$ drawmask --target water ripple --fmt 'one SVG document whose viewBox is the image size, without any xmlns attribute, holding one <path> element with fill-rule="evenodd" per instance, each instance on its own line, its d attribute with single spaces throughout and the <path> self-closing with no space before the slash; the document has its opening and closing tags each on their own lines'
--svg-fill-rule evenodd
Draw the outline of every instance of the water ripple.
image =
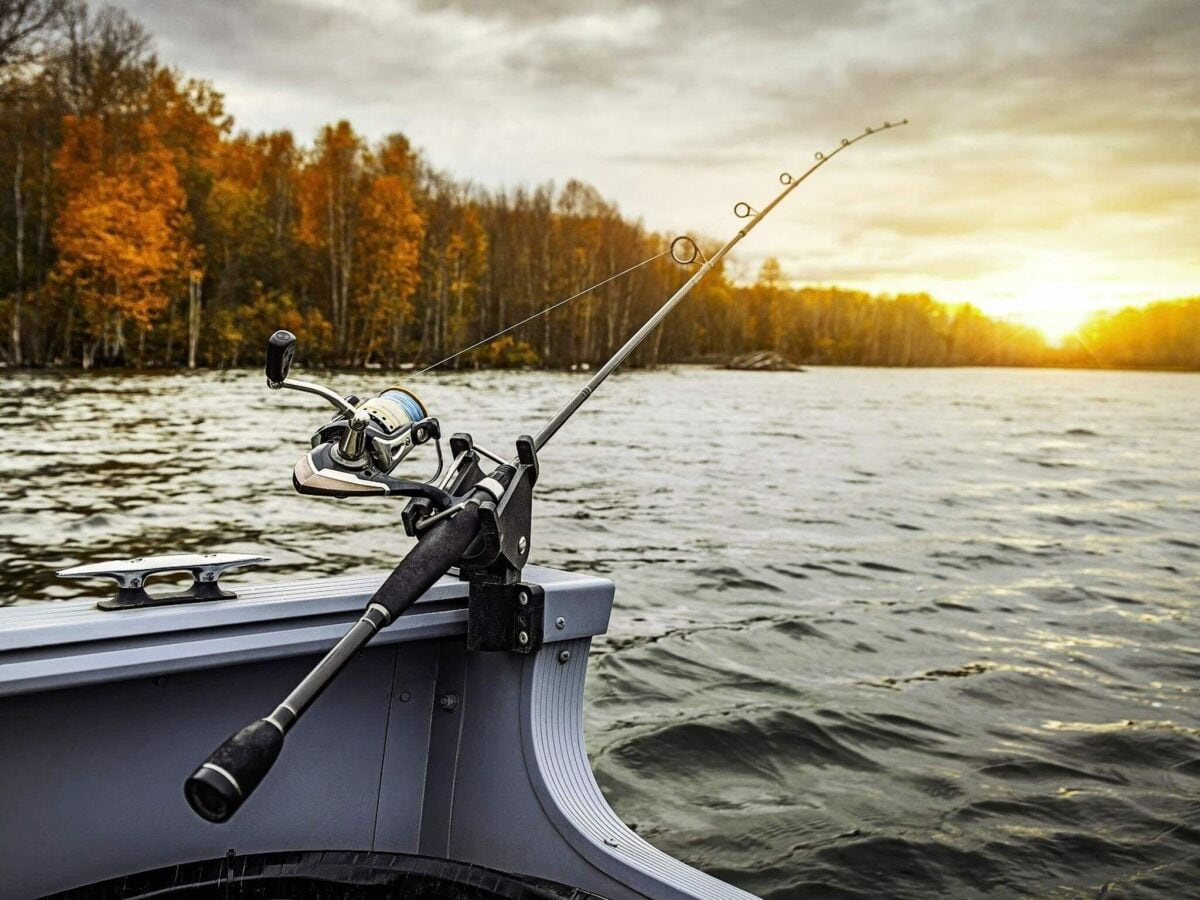
<svg viewBox="0 0 1200 900">
<path fill-rule="evenodd" d="M 533 561 L 612 577 L 619 587 L 611 634 L 596 642 L 588 688 L 588 739 L 599 781 L 619 813 L 663 849 L 768 897 L 1188 896 L 1200 882 L 1200 643 L 1193 614 L 1200 583 L 1200 376 L 1158 373 L 985 370 L 811 370 L 801 376 L 680 368 L 615 377 L 542 454 Z M 0 575 L 4 602 L 51 602 L 95 589 L 53 579 L 53 569 L 80 562 L 170 551 L 246 551 L 272 556 L 258 581 L 374 570 L 391 564 L 405 550 L 397 503 L 321 501 L 292 494 L 289 471 L 326 411 L 308 398 L 265 391 L 258 371 L 147 376 L 0 373 L 6 452 L 0 459 Z M 420 389 L 448 431 L 471 430 L 485 446 L 501 447 L 557 408 L 579 379 L 567 373 L 465 373 L 426 378 Z M 386 386 L 387 374 L 329 376 L 344 393 Z"/>
</svg>

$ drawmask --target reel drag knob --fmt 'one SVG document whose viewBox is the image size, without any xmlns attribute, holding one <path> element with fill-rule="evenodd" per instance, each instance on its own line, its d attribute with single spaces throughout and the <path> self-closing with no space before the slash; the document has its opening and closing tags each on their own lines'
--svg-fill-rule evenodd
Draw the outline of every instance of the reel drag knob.
<svg viewBox="0 0 1200 900">
<path fill-rule="evenodd" d="M 278 330 L 268 339 L 267 353 L 265 369 L 268 385 L 271 389 L 280 387 L 287 377 L 295 354 L 297 339 L 293 333 L 285 330 Z"/>
</svg>

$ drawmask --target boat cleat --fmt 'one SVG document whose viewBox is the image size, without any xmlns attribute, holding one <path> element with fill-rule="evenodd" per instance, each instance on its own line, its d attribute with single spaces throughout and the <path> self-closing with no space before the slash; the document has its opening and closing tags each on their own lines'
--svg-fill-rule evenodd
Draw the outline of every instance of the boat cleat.
<svg viewBox="0 0 1200 900">
<path fill-rule="evenodd" d="M 58 577 L 71 579 L 112 578 L 118 583 L 117 597 L 97 602 L 97 608 L 104 610 L 118 610 L 194 602 L 236 598 L 236 593 L 222 589 L 219 584 L 219 577 L 228 569 L 267 562 L 269 557 L 250 554 L 226 553 L 172 554 L 118 561 L 90 563 L 61 570 L 56 573 Z M 144 586 L 149 576 L 174 572 L 190 572 L 194 583 L 183 593 L 149 594 Z"/>
</svg>

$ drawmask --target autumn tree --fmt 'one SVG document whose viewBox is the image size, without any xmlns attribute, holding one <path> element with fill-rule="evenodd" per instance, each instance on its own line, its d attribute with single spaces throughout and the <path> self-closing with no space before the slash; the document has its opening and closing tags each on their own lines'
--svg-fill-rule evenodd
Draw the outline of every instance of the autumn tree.
<svg viewBox="0 0 1200 900">
<path fill-rule="evenodd" d="M 299 239 L 317 254 L 323 273 L 334 332 L 334 351 L 340 362 L 347 357 L 353 279 L 356 274 L 356 254 L 366 182 L 364 175 L 365 142 L 355 133 L 349 123 L 343 120 L 335 125 L 322 128 L 310 160 L 302 171 L 299 186 L 300 215 Z"/>
<path fill-rule="evenodd" d="M 224 111 L 223 97 L 206 82 L 182 78 L 173 71 L 159 67 L 152 73 L 146 94 L 144 118 L 151 123 L 158 140 L 170 153 L 184 195 L 193 238 L 199 246 L 187 275 L 187 308 L 185 317 L 177 317 L 174 291 L 168 295 L 165 356 L 171 360 L 178 330 L 185 330 L 188 367 L 195 367 L 203 318 L 206 256 L 202 251 L 222 224 L 208 221 L 209 198 L 219 171 L 225 139 L 232 123 Z"/>
<path fill-rule="evenodd" d="M 1200 371 L 1200 297 L 1194 297 L 1096 313 L 1087 320 L 1067 346 L 1077 364 L 1128 367 L 1174 368 Z"/>
<path fill-rule="evenodd" d="M 54 237 L 59 252 L 55 277 L 80 303 L 92 340 L 82 356 L 85 367 L 92 365 L 100 349 L 108 360 L 126 355 L 125 324 L 132 324 L 143 336 L 166 306 L 171 292 L 179 290 L 194 255 L 187 238 L 189 226 L 185 197 L 171 153 L 148 124 L 138 129 L 138 149 L 106 155 L 104 124 L 96 118 L 69 119 L 65 139 L 56 167 L 68 197 L 56 221 Z"/>
<path fill-rule="evenodd" d="M 420 277 L 419 260 L 425 222 L 417 208 L 412 192 L 413 160 L 407 140 L 400 136 L 393 136 L 384 142 L 370 160 L 371 168 L 361 199 L 360 224 L 361 231 L 360 252 L 361 264 L 356 297 L 360 311 L 360 330 L 354 346 L 365 363 L 381 352 L 392 365 L 400 361 L 406 328 L 411 317 L 412 301 Z"/>
<path fill-rule="evenodd" d="M 39 157 L 36 141 L 40 131 L 44 132 L 45 93 L 43 76 L 36 68 L 36 64 L 46 58 L 65 6 L 65 0 L 3 0 L 0 4 L 0 108 L 6 140 L 1 151 L 7 156 L 11 173 L 12 225 L 12 291 L 9 302 L 9 359 L 19 366 L 23 361 L 23 320 L 30 273 L 28 245 L 32 236 L 35 243 L 33 258 L 36 290 L 40 290 L 42 249 L 36 242 L 44 242 L 46 184 L 45 171 L 38 163 L 49 161 L 45 153 Z M 35 235 L 29 235 L 31 221 L 36 216 Z"/>
<path fill-rule="evenodd" d="M 116 135 L 137 111 L 134 101 L 143 95 L 147 73 L 154 65 L 146 32 L 125 13 L 110 8 L 94 16 L 82 2 L 17 2 L 0 3 L 0 45 L 5 65 L 0 66 L 0 165 L 11 177 L 11 189 L 0 193 L 0 218 L 5 236 L 12 235 L 11 251 L 0 258 L 0 306 L 8 306 L 8 354 L 10 361 L 39 364 L 57 358 L 69 344 L 77 321 L 73 306 L 62 293 L 49 290 L 48 277 L 55 264 L 54 225 L 63 198 L 54 161 L 63 140 L 63 117 L 89 110 L 103 114 Z"/>
</svg>

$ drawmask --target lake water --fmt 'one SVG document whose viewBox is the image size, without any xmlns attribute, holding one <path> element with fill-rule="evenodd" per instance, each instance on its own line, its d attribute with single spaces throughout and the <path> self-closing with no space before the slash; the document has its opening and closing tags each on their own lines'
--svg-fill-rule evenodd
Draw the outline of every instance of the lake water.
<svg viewBox="0 0 1200 900">
<path fill-rule="evenodd" d="M 1200 632 L 1193 614 L 1200 591 L 1200 375 L 1080 371 L 815 369 L 805 373 L 740 373 L 684 367 L 619 375 L 546 447 L 536 501 L 533 562 L 607 576 L 619 587 L 612 632 L 595 644 L 589 679 L 588 743 L 600 784 L 618 812 L 660 848 L 765 896 L 1194 896 L 1200 887 Z M 274 558 L 255 578 L 274 579 L 390 568 L 406 548 L 397 503 L 334 501 L 295 496 L 289 472 L 328 408 L 314 398 L 268 391 L 257 371 L 149 376 L 0 375 L 4 452 L 0 460 L 0 602 L 50 602 L 90 588 L 53 579 L 53 570 L 77 562 L 174 551 L 250 550 Z M 448 431 L 472 430 L 483 445 L 500 447 L 547 418 L 581 380 L 566 373 L 484 373 L 425 377 L 414 384 Z M 385 373 L 333 375 L 334 388 L 365 394 L 388 385 Z"/>
</svg>

